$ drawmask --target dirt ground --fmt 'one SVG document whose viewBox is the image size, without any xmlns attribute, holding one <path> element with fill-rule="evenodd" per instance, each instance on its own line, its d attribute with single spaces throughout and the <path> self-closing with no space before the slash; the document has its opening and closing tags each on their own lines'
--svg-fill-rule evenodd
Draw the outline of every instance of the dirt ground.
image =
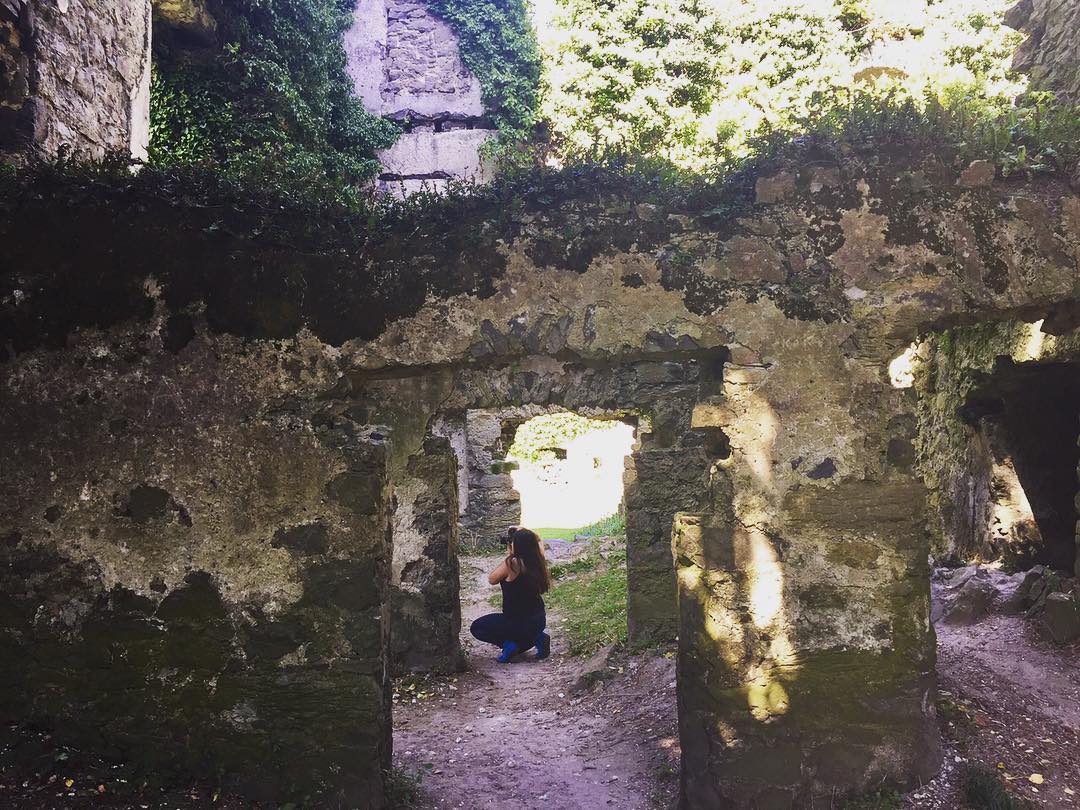
<svg viewBox="0 0 1080 810">
<path fill-rule="evenodd" d="M 962 774 L 972 766 L 996 772 L 1012 795 L 1026 799 L 1033 807 L 1080 808 L 1080 644 L 1061 649 L 1040 639 L 1031 623 L 1019 616 L 991 615 L 975 625 L 960 626 L 938 625 L 938 666 L 942 730 L 946 750 L 941 776 L 905 797 L 905 807 L 950 810 L 969 806 L 964 796 Z"/>
<path fill-rule="evenodd" d="M 589 662 L 566 657 L 557 616 L 548 614 L 553 655 L 539 662 L 530 651 L 506 666 L 495 662 L 496 648 L 475 642 L 467 632 L 472 619 L 495 609 L 488 600 L 495 591 L 485 580 L 499 558 L 462 558 L 463 636 L 469 670 L 461 675 L 404 682 L 395 700 L 394 721 L 395 764 L 406 771 L 422 775 L 417 808 L 546 808 L 553 810 L 611 807 L 633 810 L 671 807 L 677 794 L 677 771 L 680 754 L 676 726 L 674 660 L 671 649 Z M 588 690 L 574 691 L 582 672 L 598 670 L 609 676 Z"/>
</svg>

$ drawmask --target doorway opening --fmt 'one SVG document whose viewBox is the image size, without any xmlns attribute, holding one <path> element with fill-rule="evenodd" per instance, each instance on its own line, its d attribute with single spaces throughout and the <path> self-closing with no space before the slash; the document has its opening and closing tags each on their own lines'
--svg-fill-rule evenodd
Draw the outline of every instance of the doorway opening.
<svg viewBox="0 0 1080 810">
<path fill-rule="evenodd" d="M 650 436 L 651 419 L 636 413 L 596 409 L 576 413 L 558 406 L 533 406 L 470 410 L 436 418 L 433 429 L 453 447 L 457 458 L 461 540 L 459 555 L 462 671 L 447 675 L 419 674 L 398 681 L 395 698 L 395 760 L 404 772 L 424 774 L 420 795 L 451 800 L 451 806 L 497 806 L 503 787 L 486 782 L 494 774 L 514 773 L 515 791 L 552 807 L 649 806 L 659 792 L 673 802 L 681 754 L 677 730 L 674 645 L 635 649 L 628 642 L 627 499 L 632 519 L 653 521 L 653 487 L 638 495 L 636 456 Z M 539 660 L 534 649 L 524 651 L 506 664 L 495 661 L 500 649 L 472 638 L 469 626 L 481 616 L 501 611 L 501 593 L 487 578 L 504 558 L 506 529 L 513 524 L 532 528 L 543 538 L 553 585 L 544 596 L 553 655 Z"/>
<path fill-rule="evenodd" d="M 570 655 L 590 654 L 606 646 L 627 640 L 626 519 L 624 488 L 625 471 L 637 441 L 637 419 L 595 419 L 565 410 L 535 416 L 518 425 L 506 456 L 520 504 L 520 524 L 537 532 L 543 541 L 554 584 L 547 599 L 554 617 L 552 630 L 564 634 Z"/>
</svg>

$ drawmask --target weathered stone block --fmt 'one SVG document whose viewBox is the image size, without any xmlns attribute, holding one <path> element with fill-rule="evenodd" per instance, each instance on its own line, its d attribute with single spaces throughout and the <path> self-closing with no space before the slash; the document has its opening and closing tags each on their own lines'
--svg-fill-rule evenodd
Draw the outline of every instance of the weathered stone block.
<svg viewBox="0 0 1080 810">
<path fill-rule="evenodd" d="M 347 70 L 366 109 L 380 115 L 410 112 L 421 116 L 436 117 L 452 113 L 467 116 L 480 116 L 484 113 L 479 82 L 463 63 L 460 57 L 457 37 L 447 23 L 431 14 L 423 3 L 416 0 L 360 0 L 354 12 L 354 24 L 346 34 Z"/>
<path fill-rule="evenodd" d="M 624 477 L 627 530 L 628 628 L 631 639 L 671 640 L 678 634 L 674 576 L 671 563 L 672 526 L 677 512 L 699 510 L 708 497 L 708 460 L 702 447 L 648 450 L 640 449 L 634 453 Z"/>
<path fill-rule="evenodd" d="M 846 598 L 822 601 L 820 589 L 777 554 L 772 540 L 759 530 L 720 516 L 678 516 L 674 544 L 679 592 L 679 685 L 680 735 L 683 747 L 683 806 L 690 808 L 798 807 L 812 798 L 857 794 L 883 781 L 913 782 L 936 772 L 938 750 L 927 702 L 933 692 L 932 663 L 900 644 L 873 651 L 821 644 L 817 629 L 799 626 L 813 623 L 815 611 L 845 608 Z M 883 584 L 881 600 L 894 604 L 891 585 Z"/>
<path fill-rule="evenodd" d="M 392 147 L 379 153 L 379 158 L 384 167 L 384 174 L 416 179 L 429 177 L 440 178 L 453 178 L 483 182 L 491 178 L 491 170 L 479 156 L 480 147 L 497 134 L 492 130 L 475 129 L 444 132 L 415 132 L 403 134 Z"/>
<path fill-rule="evenodd" d="M 98 159 L 109 151 L 129 152 L 136 157 L 145 157 L 149 136 L 150 31 L 150 0 L 73 0 L 63 3 L 35 1 L 16 4 L 0 18 L 0 65 L 9 78 L 0 92 L 4 97 L 4 110 L 0 117 L 0 153 L 15 161 L 26 155 L 53 156 L 63 149 Z"/>
</svg>

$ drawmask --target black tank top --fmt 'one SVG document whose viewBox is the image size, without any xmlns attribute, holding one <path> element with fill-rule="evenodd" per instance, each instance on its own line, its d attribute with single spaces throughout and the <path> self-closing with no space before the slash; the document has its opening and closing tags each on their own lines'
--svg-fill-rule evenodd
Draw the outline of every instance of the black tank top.
<svg viewBox="0 0 1080 810">
<path fill-rule="evenodd" d="M 530 577 L 524 574 L 519 574 L 513 581 L 503 580 L 500 583 L 503 599 L 503 614 L 510 617 L 527 617 L 535 615 L 545 610 L 545 606 L 541 595 Z"/>
</svg>

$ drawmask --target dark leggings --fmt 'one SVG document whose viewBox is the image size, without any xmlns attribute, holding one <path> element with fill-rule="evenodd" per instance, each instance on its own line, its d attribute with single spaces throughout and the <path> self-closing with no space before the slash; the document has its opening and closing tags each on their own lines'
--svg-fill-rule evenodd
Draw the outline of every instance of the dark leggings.
<svg viewBox="0 0 1080 810">
<path fill-rule="evenodd" d="M 487 614 L 475 620 L 471 626 L 471 634 L 479 640 L 500 647 L 507 641 L 515 641 L 522 650 L 526 650 L 534 646 L 537 636 L 546 628 L 546 616 L 543 611 L 532 616 L 520 617 L 509 617 L 502 613 Z"/>
</svg>

